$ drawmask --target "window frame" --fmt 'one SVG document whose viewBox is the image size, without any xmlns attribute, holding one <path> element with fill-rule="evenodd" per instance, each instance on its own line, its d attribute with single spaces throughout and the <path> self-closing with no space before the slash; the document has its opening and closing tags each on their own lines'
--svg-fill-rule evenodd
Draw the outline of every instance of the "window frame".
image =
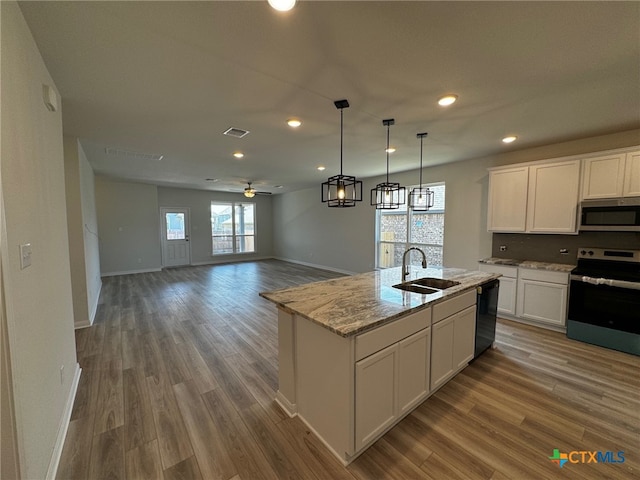
<svg viewBox="0 0 640 480">
<path fill-rule="evenodd" d="M 248 255 L 257 253 L 258 246 L 257 235 L 257 203 L 249 201 L 218 201 L 212 200 L 210 203 L 210 211 L 211 245 L 211 256 L 217 257 L 227 255 Z M 213 206 L 226 206 L 231 208 L 231 234 L 217 235 L 214 233 L 213 212 Z M 237 234 L 238 229 L 236 223 L 237 208 L 245 205 L 251 205 L 253 212 L 253 234 Z M 214 247 L 214 237 L 231 237 L 231 252 L 226 252 L 216 253 Z M 253 250 L 249 251 L 238 251 L 237 244 L 239 238 L 248 238 L 253 238 Z"/>
</svg>

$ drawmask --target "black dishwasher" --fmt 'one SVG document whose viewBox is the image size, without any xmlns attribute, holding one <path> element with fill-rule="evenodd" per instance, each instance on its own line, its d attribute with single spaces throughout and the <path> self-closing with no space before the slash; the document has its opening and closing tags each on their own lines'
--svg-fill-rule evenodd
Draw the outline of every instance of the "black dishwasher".
<svg viewBox="0 0 640 480">
<path fill-rule="evenodd" d="M 475 349 L 474 358 L 476 358 L 487 349 L 492 346 L 495 340 L 496 321 L 498 300 L 499 282 L 497 279 L 486 282 L 477 288 L 476 332 L 475 335 Z"/>
</svg>

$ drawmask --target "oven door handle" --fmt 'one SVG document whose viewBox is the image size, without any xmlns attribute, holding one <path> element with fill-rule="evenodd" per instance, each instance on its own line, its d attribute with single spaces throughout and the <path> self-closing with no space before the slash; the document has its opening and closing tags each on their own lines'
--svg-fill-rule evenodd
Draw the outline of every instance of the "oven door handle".
<svg viewBox="0 0 640 480">
<path fill-rule="evenodd" d="M 575 275 L 571 275 L 571 280 L 579 281 L 585 283 L 596 285 L 605 285 L 613 287 L 623 288 L 628 289 L 640 290 L 640 283 L 613 279 L 599 278 L 590 277 L 586 276 Z"/>
</svg>

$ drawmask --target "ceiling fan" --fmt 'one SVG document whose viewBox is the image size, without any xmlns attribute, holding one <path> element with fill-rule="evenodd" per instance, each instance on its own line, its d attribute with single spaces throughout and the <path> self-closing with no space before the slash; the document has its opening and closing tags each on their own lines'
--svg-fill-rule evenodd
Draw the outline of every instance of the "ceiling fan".
<svg viewBox="0 0 640 480">
<path fill-rule="evenodd" d="M 256 195 L 270 195 L 273 193 L 264 191 L 258 191 L 254 188 L 252 186 L 252 182 L 248 181 L 248 185 L 244 190 L 244 196 L 248 198 L 252 198 Z"/>
</svg>

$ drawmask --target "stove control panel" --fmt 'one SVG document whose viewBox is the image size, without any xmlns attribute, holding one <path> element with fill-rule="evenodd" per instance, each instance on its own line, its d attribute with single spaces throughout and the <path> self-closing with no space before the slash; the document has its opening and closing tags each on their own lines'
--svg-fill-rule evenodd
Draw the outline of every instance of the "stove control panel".
<svg viewBox="0 0 640 480">
<path fill-rule="evenodd" d="M 578 259 L 591 258 L 593 259 L 640 263 L 640 250 L 630 250 L 608 249 L 584 247 L 578 250 Z"/>
</svg>

